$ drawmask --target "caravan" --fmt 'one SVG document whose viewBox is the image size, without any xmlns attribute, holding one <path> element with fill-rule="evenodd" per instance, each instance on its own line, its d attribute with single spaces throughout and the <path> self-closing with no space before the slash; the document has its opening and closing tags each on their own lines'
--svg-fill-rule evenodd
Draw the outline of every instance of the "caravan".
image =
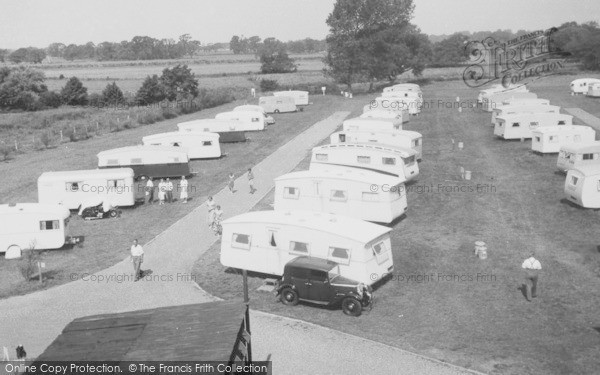
<svg viewBox="0 0 600 375">
<path fill-rule="evenodd" d="M 409 121 L 408 112 L 404 112 L 400 113 L 391 111 L 381 110 L 368 110 L 360 115 L 359 118 L 382 119 L 392 119 L 402 121 L 403 124 Z"/>
<path fill-rule="evenodd" d="M 383 119 L 365 118 L 357 117 L 359 118 L 354 118 L 343 121 L 343 130 L 348 131 L 381 131 L 402 130 L 403 123 L 402 120 L 393 119 Z"/>
<path fill-rule="evenodd" d="M 383 174 L 367 170 L 329 165 L 328 167 L 289 173 L 275 178 L 274 209 L 279 211 L 300 210 L 309 210 L 347 216 L 368 221 L 383 223 L 390 223 L 404 214 L 407 209 L 406 191 L 402 180 L 396 176 Z"/>
<path fill-rule="evenodd" d="M 65 244 L 67 226 L 70 216 L 70 212 L 68 208 L 64 206 L 56 204 L 24 203 L 18 204 L 6 204 L 0 205 L 0 253 L 4 253 L 11 254 L 15 253 L 20 254 L 21 250 L 34 249 L 38 250 L 59 249 Z"/>
<path fill-rule="evenodd" d="M 266 113 L 278 113 L 293 112 L 297 112 L 297 107 L 294 98 L 287 96 L 269 96 L 265 97 L 259 97 L 259 105 L 264 109 Z"/>
<path fill-rule="evenodd" d="M 588 86 L 588 91 L 586 94 L 587 96 L 592 97 L 600 97 L 600 83 L 593 83 Z"/>
<path fill-rule="evenodd" d="M 260 131 L 265 129 L 266 119 L 263 113 L 255 111 L 232 111 L 230 112 L 226 112 L 220 113 L 215 116 L 215 119 L 226 120 L 234 120 L 242 122 L 244 125 L 243 131 Z"/>
<path fill-rule="evenodd" d="M 186 150 L 190 159 L 209 159 L 221 157 L 221 151 L 219 141 L 220 136 L 216 133 L 204 132 L 171 132 L 167 133 L 161 133 L 143 137 L 142 141 L 145 146 L 164 146 L 181 147 Z"/>
<path fill-rule="evenodd" d="M 592 165 L 600 165 L 600 141 L 595 141 L 593 142 L 565 145 L 560 148 L 557 165 L 558 170 L 563 172 L 583 166 Z"/>
<path fill-rule="evenodd" d="M 491 87 L 487 89 L 480 90 L 478 97 L 478 103 L 482 104 L 489 99 L 490 96 L 498 93 L 507 92 L 514 92 L 512 93 L 521 92 L 527 92 L 529 91 L 525 85 L 518 86 L 514 87 L 505 88 L 502 84 L 496 84 Z"/>
<path fill-rule="evenodd" d="M 372 100 L 370 104 L 372 108 L 370 109 L 387 109 L 398 110 L 400 111 L 405 110 L 412 115 L 416 115 L 420 113 L 422 108 L 423 103 L 422 99 L 416 96 L 401 97 L 395 96 L 390 97 L 377 97 L 373 102 Z"/>
<path fill-rule="evenodd" d="M 584 208 L 592 208 L 596 209 L 600 208 L 600 165 L 589 165 L 577 167 L 579 168 L 568 170 L 564 185 L 564 192 L 567 199 L 572 202 Z"/>
<path fill-rule="evenodd" d="M 189 159 L 186 151 L 179 147 L 157 146 L 131 146 L 103 151 L 98 154 L 98 168 L 132 168 L 136 178 L 141 177 L 161 178 L 164 177 L 178 177 L 190 175 Z"/>
<path fill-rule="evenodd" d="M 402 83 L 398 84 L 395 84 L 395 85 L 383 88 L 382 92 L 384 93 L 398 91 L 407 91 L 411 92 L 422 93 L 422 91 L 419 85 L 418 84 L 408 83 Z"/>
<path fill-rule="evenodd" d="M 581 144 L 591 142 L 595 140 L 595 132 L 590 126 L 580 126 L 573 125 L 569 126 L 557 126 L 543 127 L 532 131 L 532 151 L 543 153 L 559 153 L 561 146 L 572 144 Z"/>
<path fill-rule="evenodd" d="M 38 201 L 42 204 L 59 204 L 71 210 L 77 209 L 83 204 L 93 199 L 100 199 L 109 203 L 113 206 L 134 206 L 136 194 L 134 183 L 134 171 L 130 168 L 113 168 L 111 169 L 81 170 L 72 171 L 44 172 L 38 179 Z"/>
<path fill-rule="evenodd" d="M 571 95 L 582 94 L 587 94 L 589 90 L 589 85 L 593 84 L 600 83 L 600 79 L 590 78 L 582 78 L 572 81 L 570 85 Z"/>
<path fill-rule="evenodd" d="M 296 106 L 304 106 L 309 104 L 309 92 L 307 91 L 293 90 L 288 90 L 290 91 L 285 91 L 273 92 L 274 97 L 290 97 L 294 99 L 294 102 Z"/>
<path fill-rule="evenodd" d="M 510 100 L 511 102 L 515 100 L 524 100 L 537 99 L 537 95 L 535 93 L 525 92 L 516 92 L 510 91 L 508 92 L 503 92 L 490 95 L 489 97 L 483 100 L 482 104 L 482 108 L 484 111 L 491 112 L 496 108 L 501 107 L 503 102 Z"/>
<path fill-rule="evenodd" d="M 264 108 L 258 105 L 240 105 L 242 106 L 238 106 L 233 109 L 234 112 L 239 111 L 255 111 L 261 113 L 262 113 L 265 118 L 265 121 L 266 125 L 273 125 L 275 122 L 272 116 L 269 116 L 266 112 Z"/>
<path fill-rule="evenodd" d="M 400 130 L 402 131 L 378 131 L 374 132 L 360 131 L 343 131 L 333 133 L 330 137 L 330 144 L 362 143 L 385 147 L 389 146 L 414 151 L 416 160 L 420 161 L 422 158 L 422 136 L 419 132 Z"/>
<path fill-rule="evenodd" d="M 403 181 L 408 181 L 414 179 L 419 173 L 419 167 L 416 161 L 416 153 L 411 149 L 379 144 L 349 143 L 341 143 L 320 146 L 313 148 L 311 158 L 310 169 L 318 169 L 327 168 L 330 166 L 340 166 L 358 168 L 373 171 L 398 177 Z"/>
<path fill-rule="evenodd" d="M 370 285 L 380 279 L 371 276 L 387 274 L 394 270 L 390 236 L 391 228 L 349 217 L 310 211 L 253 211 L 222 221 L 223 231 L 221 242 L 220 262 L 223 266 L 282 276 L 285 264 L 299 256 L 306 256 L 329 260 L 339 264 L 340 275 Z"/>
<path fill-rule="evenodd" d="M 178 130 L 181 132 L 207 132 L 218 133 L 220 137 L 218 142 L 223 143 L 246 142 L 245 129 L 247 128 L 247 124 L 243 122 L 235 120 L 207 119 L 200 119 L 177 124 Z"/>
<path fill-rule="evenodd" d="M 504 117 L 510 115 L 525 113 L 551 113 L 560 114 L 560 106 L 543 105 L 539 105 L 535 104 L 531 105 L 523 104 L 528 102 L 524 102 L 520 103 L 519 102 L 509 105 L 504 105 L 500 107 L 493 110 L 492 115 L 492 124 L 495 125 L 497 117 Z"/>
<path fill-rule="evenodd" d="M 532 131 L 538 128 L 545 127 L 561 126 L 565 125 L 568 126 L 572 125 L 573 116 L 569 115 L 552 113 L 516 113 L 496 118 L 496 124 L 493 131 L 495 135 L 504 139 L 509 139 L 532 138 Z"/>
<path fill-rule="evenodd" d="M 372 100 L 368 104 L 363 107 L 363 113 L 374 110 L 390 111 L 398 113 L 409 113 L 407 104 L 397 101 L 393 101 L 387 100 L 390 98 L 379 98 Z M 403 118 L 405 117 L 403 114 Z"/>
</svg>

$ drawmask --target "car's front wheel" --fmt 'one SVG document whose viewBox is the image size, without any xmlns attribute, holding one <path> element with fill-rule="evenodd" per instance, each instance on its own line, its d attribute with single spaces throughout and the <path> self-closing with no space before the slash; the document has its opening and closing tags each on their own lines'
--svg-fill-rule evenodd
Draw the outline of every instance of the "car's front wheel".
<svg viewBox="0 0 600 375">
<path fill-rule="evenodd" d="M 280 297 L 281 302 L 285 304 L 286 305 L 294 306 L 298 304 L 299 300 L 298 294 L 296 291 L 289 287 L 284 287 L 281 292 Z"/>
<path fill-rule="evenodd" d="M 354 316 L 360 316 L 362 312 L 362 306 L 360 302 L 356 298 L 352 297 L 347 297 L 343 299 L 342 304 L 342 308 L 343 312 L 347 315 Z"/>
</svg>

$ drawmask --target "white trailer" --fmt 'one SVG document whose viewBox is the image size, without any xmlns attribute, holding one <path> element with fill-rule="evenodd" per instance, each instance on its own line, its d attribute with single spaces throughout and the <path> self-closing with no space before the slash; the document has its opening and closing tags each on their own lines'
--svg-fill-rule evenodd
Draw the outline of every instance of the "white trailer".
<svg viewBox="0 0 600 375">
<path fill-rule="evenodd" d="M 340 275 L 372 286 L 378 279 L 371 276 L 391 273 L 394 268 L 390 237 L 391 228 L 349 217 L 304 210 L 302 211 L 253 211 L 233 217 L 222 222 L 222 232 L 220 259 L 222 266 L 281 276 L 286 263 L 300 255 L 329 260 L 339 264 Z"/>
<path fill-rule="evenodd" d="M 560 114 L 560 107 L 558 106 L 545 105 L 533 104 L 525 104 L 529 102 L 516 102 L 509 105 L 504 105 L 492 111 L 492 124 L 496 125 L 496 118 L 521 113 L 553 113 Z"/>
<path fill-rule="evenodd" d="M 309 92 L 307 91 L 295 90 L 288 90 L 290 91 L 285 91 L 273 92 L 274 97 L 292 97 L 294 100 L 296 106 L 301 106 L 308 105 L 309 103 Z"/>
<path fill-rule="evenodd" d="M 266 113 L 276 113 L 297 112 L 298 110 L 293 97 L 287 96 L 269 96 L 265 97 L 259 97 L 259 105 L 265 109 Z"/>
<path fill-rule="evenodd" d="M 0 253 L 11 253 L 15 252 L 19 255 L 22 250 L 32 249 L 39 250 L 57 249 L 62 247 L 65 243 L 68 223 L 70 215 L 69 209 L 63 205 L 53 204 L 29 203 L 19 203 L 17 204 L 6 204 L 0 205 Z"/>
<path fill-rule="evenodd" d="M 393 96 L 391 97 L 378 97 L 373 101 L 370 102 L 371 109 L 398 110 L 402 111 L 403 110 L 408 111 L 408 113 L 412 115 L 416 115 L 420 113 L 422 108 L 423 103 L 421 98 L 413 96 L 405 97 L 401 97 Z"/>
<path fill-rule="evenodd" d="M 559 171 L 565 172 L 571 169 L 575 169 L 582 166 L 593 165 L 600 165 L 600 141 L 592 141 L 594 142 L 589 142 L 577 144 L 570 144 L 561 146 L 558 157 L 557 163 L 557 167 Z"/>
<path fill-rule="evenodd" d="M 508 92 L 504 92 L 493 94 L 483 100 L 482 104 L 482 108 L 484 111 L 491 112 L 496 108 L 500 107 L 504 101 L 511 100 L 524 100 L 537 99 L 537 94 L 529 92 L 518 92 L 510 91 Z"/>
<path fill-rule="evenodd" d="M 71 171 L 44 172 L 38 179 L 38 201 L 42 204 L 59 204 L 71 210 L 77 209 L 82 204 L 92 199 L 101 199 L 108 202 L 113 206 L 134 206 L 136 194 L 134 183 L 134 171 L 130 168 L 113 168 L 111 169 L 81 170 Z"/>
<path fill-rule="evenodd" d="M 591 83 L 590 85 L 589 83 L 588 91 L 586 94 L 587 96 L 592 97 L 600 97 L 600 83 Z"/>
<path fill-rule="evenodd" d="M 407 207 L 406 190 L 402 180 L 396 176 L 388 175 L 372 171 L 354 168 L 320 164 L 321 168 L 312 168 L 307 171 L 292 172 L 275 178 L 275 188 L 274 209 L 282 211 L 297 210 L 309 210 L 347 216 L 368 221 L 383 223 L 390 223 L 406 213 Z"/>
<path fill-rule="evenodd" d="M 387 92 L 402 91 L 406 91 L 422 93 L 422 91 L 419 85 L 418 84 L 408 83 L 402 83 L 398 84 L 395 84 L 395 85 L 383 88 L 382 92 L 386 93 Z"/>
<path fill-rule="evenodd" d="M 223 112 L 216 115 L 214 119 L 232 120 L 236 120 L 245 123 L 243 131 L 260 131 L 265 129 L 266 120 L 265 116 L 261 113 L 256 111 L 233 111 L 229 112 Z"/>
<path fill-rule="evenodd" d="M 570 126 L 557 126 L 543 127 L 532 131 L 532 151 L 543 153 L 558 153 L 562 145 L 588 143 L 594 141 L 596 133 L 590 126 L 582 126 L 572 125 Z"/>
<path fill-rule="evenodd" d="M 385 90 L 381 95 L 382 98 L 394 98 L 418 100 L 422 105 L 422 95 L 420 92 L 410 91 L 403 91 L 398 90 L 394 91 L 389 91 L 385 92 Z"/>
<path fill-rule="evenodd" d="M 564 192 L 567 199 L 568 200 L 584 208 L 592 208 L 596 209 L 600 208 L 600 165 L 586 165 L 574 169 L 570 169 L 567 173 L 564 185 Z"/>
<path fill-rule="evenodd" d="M 214 119 L 200 119 L 177 124 L 178 130 L 181 132 L 211 132 L 220 134 L 219 143 L 229 143 L 242 142 L 246 141 L 245 131 L 248 127 L 248 123 L 236 120 Z"/>
<path fill-rule="evenodd" d="M 269 116 L 263 107 L 258 105 L 242 105 L 234 108 L 233 111 L 256 111 L 262 113 L 265 118 L 266 125 L 271 125 L 275 123 L 275 122 L 272 116 Z"/>
<path fill-rule="evenodd" d="M 571 95 L 582 94 L 587 94 L 589 89 L 590 84 L 600 83 L 600 79 L 592 78 L 579 78 L 581 79 L 576 79 L 572 81 L 570 85 Z"/>
<path fill-rule="evenodd" d="M 529 91 L 525 85 L 517 86 L 513 86 L 506 88 L 501 84 L 494 84 L 490 88 L 481 90 L 478 95 L 478 103 L 482 104 L 484 101 L 488 100 L 490 96 L 497 93 L 506 92 L 527 92 Z"/>
<path fill-rule="evenodd" d="M 363 107 L 363 113 L 374 110 L 381 111 L 389 111 L 403 114 L 403 118 L 405 117 L 404 114 L 409 115 L 408 108 L 408 104 L 394 101 L 390 101 L 385 98 L 377 99 L 371 100 L 368 104 Z"/>
<path fill-rule="evenodd" d="M 552 113 L 517 113 L 496 118 L 496 124 L 493 131 L 495 135 L 504 139 L 509 139 L 532 138 L 532 131 L 539 128 L 557 126 L 568 126 L 572 125 L 573 116 L 569 115 Z"/>
<path fill-rule="evenodd" d="M 181 147 L 186 150 L 190 159 L 209 159 L 221 157 L 221 150 L 219 140 L 220 137 L 218 133 L 202 132 L 191 131 L 189 132 L 172 132 L 156 134 L 143 137 L 142 141 L 145 146 L 164 146 Z"/>
<path fill-rule="evenodd" d="M 320 146 L 313 148 L 311 158 L 310 169 L 326 168 L 332 165 L 357 168 L 374 171 L 379 173 L 388 174 L 399 178 L 403 181 L 408 181 L 414 179 L 419 173 L 419 169 L 414 150 L 387 145 L 379 144 L 351 143 L 342 143 Z"/>
<path fill-rule="evenodd" d="M 190 175 L 189 157 L 186 150 L 180 147 L 158 146 L 130 146 L 103 151 L 97 154 L 99 168 L 132 168 L 136 178 L 141 177 L 161 178 L 162 177 L 178 177 Z"/>
<path fill-rule="evenodd" d="M 408 112 L 404 112 L 400 113 L 391 111 L 381 110 L 368 110 L 360 115 L 359 118 L 382 119 L 393 119 L 401 121 L 404 123 L 409 122 Z"/>
<path fill-rule="evenodd" d="M 371 144 L 372 146 L 398 148 L 405 152 L 409 150 L 415 153 L 416 160 L 420 161 L 422 158 L 422 136 L 419 132 L 400 130 L 402 131 L 379 131 L 375 132 L 357 131 L 346 131 L 334 132 L 330 137 L 330 144 L 360 143 L 363 144 Z"/>
<path fill-rule="evenodd" d="M 343 121 L 343 130 L 348 131 L 377 131 L 381 130 L 385 131 L 394 130 L 402 130 L 403 122 L 400 120 L 393 118 L 364 118 L 358 117 Z"/>
</svg>

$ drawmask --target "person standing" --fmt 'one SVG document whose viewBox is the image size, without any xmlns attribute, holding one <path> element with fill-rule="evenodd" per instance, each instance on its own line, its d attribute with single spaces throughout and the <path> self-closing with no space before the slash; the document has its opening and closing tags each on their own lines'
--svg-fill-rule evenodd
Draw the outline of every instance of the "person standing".
<svg viewBox="0 0 600 375">
<path fill-rule="evenodd" d="M 252 171 L 251 168 L 248 168 L 247 177 L 250 190 L 250 194 L 252 194 L 256 191 L 254 187 L 254 176 Z"/>
<path fill-rule="evenodd" d="M 208 211 L 207 222 L 208 222 L 208 226 L 211 227 L 214 221 L 213 211 L 215 210 L 216 204 L 212 196 L 209 196 L 206 202 L 205 203 L 207 207 Z"/>
<path fill-rule="evenodd" d="M 220 235 L 222 232 L 221 225 L 223 212 L 220 205 L 217 205 L 213 213 L 213 219 L 212 228 L 215 233 L 215 235 Z"/>
<path fill-rule="evenodd" d="M 235 176 L 233 172 L 232 171 L 229 175 L 228 187 L 231 193 L 234 193 L 234 182 Z"/>
<path fill-rule="evenodd" d="M 531 302 L 531 299 L 537 297 L 537 285 L 540 272 L 542 268 L 541 264 L 535 257 L 535 253 L 532 251 L 529 258 L 525 260 L 522 264 L 522 269 L 524 269 L 526 274 L 525 276 L 525 280 L 526 296 L 527 300 Z"/>
<path fill-rule="evenodd" d="M 152 180 L 153 179 L 149 177 L 147 182 L 146 185 L 145 196 L 146 194 L 147 202 L 148 204 L 152 204 L 154 199 L 154 184 Z"/>
<path fill-rule="evenodd" d="M 142 246 L 138 244 L 138 240 L 134 238 L 133 244 L 130 249 L 131 257 L 131 261 L 132 261 L 135 274 L 135 278 L 134 281 L 138 281 L 141 276 L 141 265 L 143 262 L 144 252 Z"/>
<path fill-rule="evenodd" d="M 161 179 L 158 185 L 158 191 L 159 205 L 164 205 L 164 203 L 166 195 L 166 188 L 164 179 Z"/>
<path fill-rule="evenodd" d="M 180 192 L 180 198 L 182 201 L 182 203 L 187 203 L 188 197 L 188 180 L 186 180 L 185 176 L 182 176 L 181 179 L 179 186 Z"/>
<path fill-rule="evenodd" d="M 174 187 L 172 182 L 168 177 L 166 180 L 166 196 L 168 204 L 173 202 L 173 189 Z"/>
</svg>

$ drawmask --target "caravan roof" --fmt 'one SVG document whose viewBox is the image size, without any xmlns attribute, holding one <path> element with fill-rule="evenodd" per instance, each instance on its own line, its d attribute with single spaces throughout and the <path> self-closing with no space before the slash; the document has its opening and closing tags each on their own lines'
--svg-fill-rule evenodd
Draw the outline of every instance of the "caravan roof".
<svg viewBox="0 0 600 375">
<path fill-rule="evenodd" d="M 368 243 L 374 239 L 390 232 L 391 228 L 375 224 L 358 219 L 339 215 L 310 211 L 294 210 L 296 211 L 253 211 L 236 216 L 223 221 L 223 224 L 259 224 L 282 225 L 291 225 L 305 228 L 317 231 L 332 233 L 339 236 L 364 243 Z"/>
<path fill-rule="evenodd" d="M 561 146 L 561 150 L 571 153 L 592 153 L 600 151 L 600 141 L 593 141 L 595 142 L 575 143 L 571 143 Z"/>
<path fill-rule="evenodd" d="M 4 204 L 0 205 L 0 215 L 5 214 L 25 213 L 36 214 L 45 214 L 56 215 L 64 219 L 68 218 L 70 215 L 70 211 L 65 207 L 61 205 L 55 204 L 27 203 L 19 203 L 17 204 Z"/>
<path fill-rule="evenodd" d="M 149 159 L 163 162 L 162 158 L 169 157 L 177 158 L 181 162 L 188 162 L 189 159 L 186 151 L 180 147 L 166 146 L 145 146 L 139 145 L 137 146 L 131 146 L 102 151 L 97 154 L 98 159 L 101 161 L 112 156 L 117 156 L 129 154 L 135 154 L 136 156 L 143 155 L 149 156 Z"/>
<path fill-rule="evenodd" d="M 539 127 L 532 132 L 537 133 L 545 134 L 549 133 L 551 134 L 554 133 L 562 133 L 572 131 L 588 131 L 596 132 L 592 128 L 588 126 L 578 125 L 567 125 L 563 126 L 551 126 Z M 585 142 L 588 143 L 590 142 Z"/>
<path fill-rule="evenodd" d="M 398 154 L 402 157 L 407 157 L 411 156 L 416 155 L 416 151 L 410 148 L 397 147 L 392 145 L 385 144 L 379 143 L 334 143 L 336 144 L 331 144 L 314 147 L 312 151 L 317 151 L 318 149 L 337 148 L 360 148 L 376 150 L 389 152 Z M 410 132 L 418 134 L 420 134 L 416 132 Z M 368 132 L 362 132 L 365 133 L 370 133 Z"/>
<path fill-rule="evenodd" d="M 42 173 L 38 178 L 38 182 L 50 182 L 63 181 L 66 179 L 79 179 L 83 180 L 108 178 L 109 179 L 114 179 L 131 178 L 135 175 L 131 168 L 115 168 L 113 169 L 99 169 L 85 170 L 63 171 L 51 171 Z"/>
<path fill-rule="evenodd" d="M 175 132 L 170 132 L 154 134 L 142 137 L 144 143 L 163 139 L 168 138 L 178 138 L 195 137 L 216 142 L 218 142 L 220 135 L 217 133 L 198 131 L 183 132 L 173 131 Z"/>
<path fill-rule="evenodd" d="M 329 165 L 328 168 L 315 170 L 314 169 L 294 172 L 282 175 L 274 179 L 276 181 L 282 180 L 301 179 L 313 178 L 322 179 L 333 179 L 346 181 L 359 182 L 371 184 L 375 184 L 379 186 L 394 186 L 404 182 L 397 177 L 372 171 L 371 171 L 354 168 L 346 166 L 341 166 Z"/>
<path fill-rule="evenodd" d="M 588 177 L 600 175 L 600 164 L 589 164 L 591 165 L 578 166 L 572 170 L 577 171 L 586 177 Z"/>
<path fill-rule="evenodd" d="M 368 111 L 363 113 L 358 117 L 363 118 L 386 119 L 392 119 L 403 120 L 403 114 L 398 112 L 382 110 L 370 110 Z M 408 122 L 408 116 L 407 118 L 406 116 L 407 120 Z"/>
</svg>

